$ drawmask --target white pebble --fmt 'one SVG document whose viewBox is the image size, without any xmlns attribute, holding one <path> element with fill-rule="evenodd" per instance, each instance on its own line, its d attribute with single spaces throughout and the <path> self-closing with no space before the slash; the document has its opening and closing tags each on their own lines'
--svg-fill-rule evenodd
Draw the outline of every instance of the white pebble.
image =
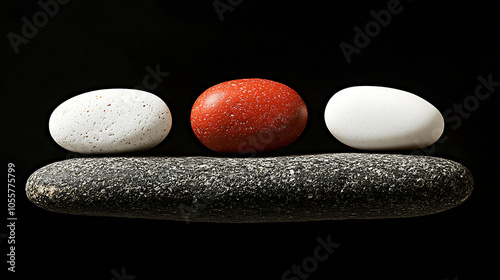
<svg viewBox="0 0 500 280">
<path fill-rule="evenodd" d="M 335 138 L 347 145 L 358 149 L 371 150 L 416 149 L 430 145 L 439 139 L 444 129 L 444 121 L 442 115 L 432 104 L 417 96 L 408 92 L 392 88 L 373 86 L 355 86 L 338 91 L 329 101 L 325 110 L 325 121 L 328 128 Z"/>
<path fill-rule="evenodd" d="M 143 91 L 132 89 L 102 89 L 81 94 L 69 99 L 58 106 L 50 116 L 49 125 L 49 130 L 52 137 L 61 147 L 74 152 L 90 154 L 111 153 L 120 153 L 146 150 L 155 146 L 165 139 L 171 128 L 172 122 L 170 111 L 165 102 L 156 95 Z"/>
</svg>

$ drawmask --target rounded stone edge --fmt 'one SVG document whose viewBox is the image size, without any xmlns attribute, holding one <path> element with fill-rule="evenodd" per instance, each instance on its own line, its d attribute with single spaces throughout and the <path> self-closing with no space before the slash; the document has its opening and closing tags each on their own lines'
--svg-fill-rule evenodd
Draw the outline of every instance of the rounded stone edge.
<svg viewBox="0 0 500 280">
<path fill-rule="evenodd" d="M 286 217 L 279 218 L 254 216 L 241 219 L 237 217 L 226 216 L 222 217 L 213 217 L 210 215 L 206 217 L 194 215 L 190 218 L 189 222 L 222 223 L 270 223 L 293 222 L 321 221 L 355 219 L 363 220 L 372 219 L 384 219 L 407 218 L 431 215 L 449 210 L 460 205 L 468 199 L 473 192 L 474 182 L 473 176 L 469 169 L 460 163 L 445 158 L 415 155 L 396 155 L 406 157 L 419 157 L 432 158 L 455 168 L 455 176 L 451 177 L 453 183 L 456 189 L 462 190 L 458 196 L 450 195 L 451 200 L 442 207 L 430 209 L 425 213 L 409 215 L 405 213 L 400 213 L 400 215 L 388 216 L 376 216 L 364 217 L 351 216 L 328 218 L 323 216 L 314 218 L 296 218 L 291 219 Z M 140 218 L 177 221 L 185 221 L 179 214 L 172 213 L 151 215 L 147 213 L 122 213 L 113 211 L 97 212 L 93 211 L 87 212 L 72 211 L 67 209 L 57 209 L 57 204 L 52 203 L 55 201 L 46 198 L 52 198 L 55 192 L 61 188 L 43 186 L 43 184 L 38 177 L 44 170 L 48 169 L 54 165 L 69 161 L 84 161 L 90 158 L 75 158 L 52 163 L 42 167 L 35 171 L 28 179 L 26 185 L 26 191 L 28 199 L 37 206 L 48 211 L 59 213 L 79 215 L 135 218 Z M 390 156 L 390 154 L 372 154 L 350 153 L 329 154 L 343 156 L 350 154 L 367 155 L 378 157 Z M 128 159 L 135 158 L 143 159 L 146 157 L 123 157 Z M 300 155 L 290 155 L 286 157 L 302 156 Z M 202 159 L 207 157 L 195 157 Z M 118 157 L 112 157 L 115 161 Z M 43 192 L 38 191 L 43 189 Z"/>
<path fill-rule="evenodd" d="M 49 116 L 47 127 L 52 140 L 59 146 L 67 151 L 91 155 L 109 155 L 127 153 L 133 154 L 134 153 L 147 151 L 157 146 L 165 140 L 171 132 L 173 124 L 172 113 L 169 107 L 161 97 L 149 91 L 132 88 L 117 87 L 119 88 L 106 88 L 88 91 L 76 95 L 68 98 L 56 106 Z M 67 147 L 67 143 L 62 142 L 54 136 L 55 132 L 53 131 L 52 124 L 57 112 L 63 105 L 68 104 L 71 100 L 81 98 L 81 96 L 92 93 L 100 93 L 111 90 L 136 92 L 138 94 L 147 95 L 163 107 L 160 111 L 167 113 L 168 117 L 166 123 L 167 123 L 166 130 L 163 136 L 152 142 L 137 149 L 133 147 L 116 151 L 117 150 L 103 151 L 89 151 L 87 146 L 85 149 L 77 148 L 70 149 L 72 148 Z"/>
</svg>

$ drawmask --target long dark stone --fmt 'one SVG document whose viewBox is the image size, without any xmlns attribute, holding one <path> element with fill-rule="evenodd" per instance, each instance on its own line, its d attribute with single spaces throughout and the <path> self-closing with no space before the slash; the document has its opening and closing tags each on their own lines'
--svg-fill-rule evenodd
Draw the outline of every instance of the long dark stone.
<svg viewBox="0 0 500 280">
<path fill-rule="evenodd" d="M 409 217 L 432 214 L 455 207 L 467 199 L 473 188 L 473 179 L 469 170 L 457 162 L 435 157 L 386 154 L 371 154 L 342 153 L 273 157 L 247 158 L 198 157 L 121 157 L 75 158 L 50 164 L 34 172 L 27 181 L 26 190 L 29 199 L 40 207 L 51 211 L 74 214 L 207 222 L 247 223 L 258 222 L 286 222 L 349 219 L 371 219 Z"/>
</svg>

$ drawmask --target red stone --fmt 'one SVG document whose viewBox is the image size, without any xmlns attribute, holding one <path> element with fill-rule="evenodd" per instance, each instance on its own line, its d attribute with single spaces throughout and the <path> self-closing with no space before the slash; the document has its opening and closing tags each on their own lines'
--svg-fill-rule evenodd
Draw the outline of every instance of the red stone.
<svg viewBox="0 0 500 280">
<path fill-rule="evenodd" d="M 234 153 L 245 154 L 271 151 L 287 146 L 296 140 L 304 129 L 307 121 L 307 108 L 301 97 L 291 88 L 278 82 L 262 79 L 240 79 L 220 83 L 208 89 L 200 95 L 194 104 L 191 113 L 191 126 L 198 139 L 206 146 L 212 150 L 222 153 Z"/>
</svg>

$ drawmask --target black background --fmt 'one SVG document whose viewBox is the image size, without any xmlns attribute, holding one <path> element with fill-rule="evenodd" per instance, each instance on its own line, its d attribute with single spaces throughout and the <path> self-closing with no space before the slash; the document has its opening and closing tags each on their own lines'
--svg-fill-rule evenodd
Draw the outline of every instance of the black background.
<svg viewBox="0 0 500 280">
<path fill-rule="evenodd" d="M 313 254 L 317 237 L 325 238 L 329 235 L 340 247 L 310 275 L 308 279 L 500 279 L 500 233 L 497 173 L 498 90 L 460 122 L 446 123 L 445 135 L 449 137 L 428 154 L 458 161 L 468 167 L 474 175 L 475 188 L 471 197 L 461 206 L 439 214 L 405 219 L 333 221 L 273 224 L 212 224 L 117 218 L 77 216 L 49 212 L 30 204 L 24 192 L 24 185 L 30 173 L 49 163 L 76 156 L 57 146 L 48 133 L 48 119 L 53 109 L 67 98 L 95 89 L 118 87 L 132 88 L 141 85 L 148 66 L 170 73 L 152 92 L 161 97 L 172 110 L 173 127 L 166 141 L 142 155 L 196 155 L 219 156 L 199 143 L 190 128 L 189 115 L 193 101 L 208 87 L 227 80 L 254 77 L 275 80 L 294 88 L 306 102 L 309 112 L 307 128 L 297 141 L 271 155 L 356 151 L 335 140 L 324 125 L 323 114 L 327 101 L 337 90 L 354 85 L 383 85 L 410 91 L 431 102 L 443 113 L 473 96 L 480 75 L 500 82 L 498 1 L 401 1 L 402 10 L 348 63 L 338 46 L 343 41 L 353 45 L 354 27 L 364 28 L 373 19 L 369 11 L 386 9 L 388 1 L 244 1 L 224 13 L 221 21 L 211 1 L 89 1 L 73 0 L 61 7 L 16 54 L 7 36 L 10 31 L 22 36 L 23 16 L 33 22 L 33 15 L 43 9 L 34 1 L 11 1 L 2 4 L 0 17 L 2 41 L 0 84 L 5 172 L 9 161 L 15 164 L 17 182 L 16 273 L 5 274 L 12 279 L 113 279 L 113 270 L 134 276 L 136 280 L 159 279 L 281 279 L 284 272 Z M 2 270 L 6 271 L 7 239 L 1 239 Z M 2 202 L 3 213 L 8 206 Z"/>
</svg>

